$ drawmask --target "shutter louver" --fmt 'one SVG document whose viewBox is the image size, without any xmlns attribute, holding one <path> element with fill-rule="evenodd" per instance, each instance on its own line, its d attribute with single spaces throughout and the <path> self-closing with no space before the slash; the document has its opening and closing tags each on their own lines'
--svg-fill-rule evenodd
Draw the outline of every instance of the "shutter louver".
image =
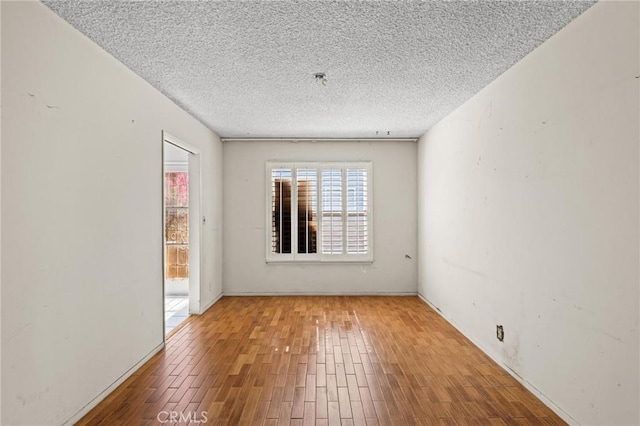
<svg viewBox="0 0 640 426">
<path fill-rule="evenodd" d="M 368 193 L 367 168 L 348 168 L 346 173 L 347 201 L 347 233 L 346 238 L 347 254 L 367 254 L 368 250 Z"/>
<path fill-rule="evenodd" d="M 342 192 L 342 168 L 326 168 L 322 170 L 322 186 L 321 190 L 322 198 L 322 254 L 339 254 L 343 253 L 343 215 Z"/>
</svg>

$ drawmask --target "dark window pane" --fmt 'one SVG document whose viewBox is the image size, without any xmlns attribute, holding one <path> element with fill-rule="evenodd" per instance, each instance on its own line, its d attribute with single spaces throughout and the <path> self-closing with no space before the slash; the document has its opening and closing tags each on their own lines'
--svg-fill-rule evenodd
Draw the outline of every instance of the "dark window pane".
<svg viewBox="0 0 640 426">
<path fill-rule="evenodd" d="M 298 218 L 297 222 L 298 242 L 298 253 L 302 254 L 313 253 L 317 253 L 317 171 L 314 169 L 297 169 L 297 174 Z"/>
<path fill-rule="evenodd" d="M 292 182 L 291 169 L 280 168 L 282 169 L 272 169 L 272 253 L 291 253 L 291 186 Z"/>
</svg>

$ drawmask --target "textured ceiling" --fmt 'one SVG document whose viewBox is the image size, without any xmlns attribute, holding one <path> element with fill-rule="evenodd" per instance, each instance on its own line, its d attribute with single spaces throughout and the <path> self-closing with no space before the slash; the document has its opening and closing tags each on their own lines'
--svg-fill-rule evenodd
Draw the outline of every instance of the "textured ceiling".
<svg viewBox="0 0 640 426">
<path fill-rule="evenodd" d="M 44 1 L 46 5 L 222 137 L 416 137 L 477 92 L 594 3 L 590 1 L 383 1 L 228 2 L 172 1 L 168 2 L 68 1 Z M 326 72 L 327 86 L 313 78 L 316 72 Z"/>
</svg>

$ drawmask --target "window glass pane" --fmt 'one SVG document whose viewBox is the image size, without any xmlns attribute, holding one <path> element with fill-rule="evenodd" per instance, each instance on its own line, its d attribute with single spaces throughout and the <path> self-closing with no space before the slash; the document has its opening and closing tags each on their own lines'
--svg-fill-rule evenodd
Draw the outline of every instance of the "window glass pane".
<svg viewBox="0 0 640 426">
<path fill-rule="evenodd" d="M 368 213 L 367 168 L 348 168 L 346 173 L 347 177 L 347 239 L 347 254 L 366 254 L 368 251 Z"/>
<path fill-rule="evenodd" d="M 317 171 L 314 169 L 297 169 L 297 209 L 298 217 L 297 221 L 298 243 L 298 253 L 317 253 Z"/>
<path fill-rule="evenodd" d="M 291 253 L 292 246 L 291 225 L 291 202 L 292 172 L 290 168 L 273 168 L 271 174 L 272 226 L 271 239 L 272 253 Z"/>
<path fill-rule="evenodd" d="M 188 172 L 165 172 L 165 277 L 168 279 L 185 279 L 189 277 L 188 273 L 189 225 L 188 194 Z"/>
<path fill-rule="evenodd" d="M 343 251 L 343 221 L 342 188 L 342 168 L 328 168 L 322 170 L 322 254 L 341 254 Z"/>
</svg>

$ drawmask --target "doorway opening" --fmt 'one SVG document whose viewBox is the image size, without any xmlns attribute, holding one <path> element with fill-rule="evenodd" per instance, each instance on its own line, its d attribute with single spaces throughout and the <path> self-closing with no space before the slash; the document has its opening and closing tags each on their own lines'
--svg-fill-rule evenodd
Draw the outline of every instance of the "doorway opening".
<svg viewBox="0 0 640 426">
<path fill-rule="evenodd" d="M 163 186 L 164 190 L 163 205 L 163 244 L 164 318 L 165 336 L 184 321 L 190 314 L 199 312 L 199 285 L 200 221 L 199 154 L 195 150 L 164 132 L 163 149 Z"/>
</svg>

